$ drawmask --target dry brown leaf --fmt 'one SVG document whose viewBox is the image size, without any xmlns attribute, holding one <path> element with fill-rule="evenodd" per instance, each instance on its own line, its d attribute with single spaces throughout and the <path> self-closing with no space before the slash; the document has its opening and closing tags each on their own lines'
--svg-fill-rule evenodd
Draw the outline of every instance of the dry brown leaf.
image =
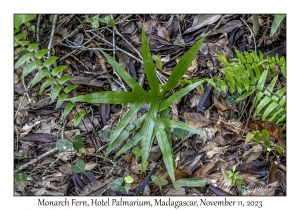
<svg viewBox="0 0 300 210">
<path fill-rule="evenodd" d="M 225 98 L 220 95 L 218 99 L 217 95 L 214 95 L 213 99 L 214 101 L 214 105 L 218 110 L 222 111 L 222 112 L 231 108 L 231 107 L 227 102 Z"/>
<path fill-rule="evenodd" d="M 217 161 L 213 161 L 215 162 L 211 162 L 201 167 L 194 172 L 195 174 L 195 178 L 203 178 L 205 177 L 216 168 L 217 164 Z"/>
<path fill-rule="evenodd" d="M 85 170 L 89 171 L 93 169 L 97 166 L 97 163 L 89 162 L 87 164 L 86 162 L 85 169 Z"/>
<path fill-rule="evenodd" d="M 194 17 L 194 21 L 193 22 L 192 27 L 188 28 L 183 34 L 189 33 L 199 29 L 203 27 L 214 23 L 220 19 L 222 15 L 216 14 L 199 14 Z"/>
<path fill-rule="evenodd" d="M 244 159 L 246 163 L 252 162 L 252 161 L 257 159 L 261 154 L 263 150 L 262 146 L 258 144 L 259 145 L 254 146 L 249 150 L 244 153 L 243 155 L 243 159 Z"/>
<path fill-rule="evenodd" d="M 176 190 L 172 187 L 165 195 L 166 196 L 185 196 L 186 194 L 185 189 L 182 187 L 181 187 Z"/>
<path fill-rule="evenodd" d="M 157 162 L 160 158 L 162 154 L 161 150 L 159 145 L 155 146 L 153 146 L 150 151 L 149 158 L 149 160 L 154 161 L 152 162 Z"/>
<path fill-rule="evenodd" d="M 157 35 L 167 40 L 167 41 L 171 41 L 170 40 L 169 34 L 165 27 L 162 26 L 158 29 L 157 34 Z"/>
<path fill-rule="evenodd" d="M 256 188 L 253 190 L 251 195 L 256 196 L 266 195 L 267 196 L 274 196 L 276 187 L 277 187 L 277 183 L 278 183 L 277 181 L 268 185 L 263 188 Z"/>
<path fill-rule="evenodd" d="M 203 114 L 195 112 L 190 113 L 186 112 L 184 112 L 184 118 L 187 123 L 197 128 L 201 128 L 206 126 L 212 123 L 211 122 L 211 121 L 205 117 L 204 118 Z"/>
</svg>

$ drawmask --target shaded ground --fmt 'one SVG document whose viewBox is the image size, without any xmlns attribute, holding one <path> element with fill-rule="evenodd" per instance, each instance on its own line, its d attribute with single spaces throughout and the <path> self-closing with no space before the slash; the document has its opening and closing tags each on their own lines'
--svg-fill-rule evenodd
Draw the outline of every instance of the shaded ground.
<svg viewBox="0 0 300 210">
<path fill-rule="evenodd" d="M 274 150 L 263 152 L 263 143 L 254 146 L 254 141 L 245 145 L 245 138 L 250 131 L 267 129 L 271 134 L 272 144 L 284 146 L 284 129 L 265 121 L 261 121 L 261 116 L 251 120 L 252 112 L 253 98 L 249 97 L 236 104 L 230 104 L 231 94 L 217 91 L 209 85 L 204 86 L 204 91 L 199 87 L 170 107 L 170 113 L 173 120 L 179 120 L 205 130 L 211 138 L 203 139 L 196 135 L 185 133 L 179 129 L 173 131 L 173 148 L 177 165 L 176 178 L 204 178 L 209 182 L 204 188 L 195 188 L 181 187 L 176 191 L 170 183 L 161 189 L 145 176 L 151 173 L 160 178 L 164 178 L 170 181 L 162 160 L 158 143 L 154 141 L 150 154 L 147 174 L 139 174 L 141 160 L 132 151 L 128 151 L 115 161 L 111 160 L 121 146 L 110 154 L 105 161 L 104 156 L 108 144 L 107 135 L 117 125 L 119 118 L 125 115 L 127 108 L 121 105 L 87 104 L 76 104 L 76 108 L 67 117 L 67 121 L 60 121 L 65 104 L 55 111 L 55 104 L 50 104 L 51 87 L 41 95 L 36 94 L 44 81 L 26 92 L 29 83 L 37 75 L 35 71 L 22 80 L 19 79 L 25 67 L 15 68 L 14 92 L 15 105 L 14 114 L 15 118 L 14 137 L 15 172 L 28 174 L 27 182 L 15 182 L 15 195 L 123 195 L 121 191 L 112 191 L 110 185 L 115 178 L 130 176 L 134 178 L 129 194 L 160 195 L 286 195 L 286 160 L 285 153 L 279 154 Z M 100 22 L 98 28 L 93 28 L 91 23 L 85 20 L 95 15 L 59 15 L 56 23 L 54 15 L 40 15 L 38 20 L 30 21 L 37 27 L 37 33 L 29 32 L 27 39 L 40 44 L 41 48 L 46 48 L 52 39 L 51 55 L 59 56 L 56 65 L 67 65 L 61 76 L 71 75 L 70 83 L 80 85 L 76 90 L 76 95 L 109 90 L 119 90 L 125 85 L 116 75 L 111 67 L 96 49 L 101 48 L 112 56 L 147 90 L 148 84 L 144 77 L 141 53 L 141 28 L 143 23 L 150 44 L 151 52 L 162 60 L 164 68 L 156 68 L 160 82 L 164 83 L 180 58 L 205 32 L 212 30 L 193 61 L 183 79 L 224 78 L 223 66 L 216 56 L 216 52 L 230 60 L 236 57 L 235 49 L 244 52 L 260 51 L 266 56 L 286 56 L 285 19 L 281 24 L 279 33 L 270 38 L 270 30 L 274 15 L 259 15 L 259 29 L 255 40 L 252 35 L 252 15 L 156 15 L 111 15 L 115 22 L 115 27 Z M 56 141 L 63 136 L 66 140 L 73 141 L 76 135 L 82 136 L 84 143 L 84 155 L 78 155 L 73 151 L 57 152 Z M 248 188 L 225 187 L 232 184 L 225 171 L 230 170 L 237 164 L 238 177 L 242 179 Z M 89 172 L 85 175 L 72 173 L 70 165 L 75 163 L 81 158 L 87 163 L 85 170 Z M 79 110 L 90 110 L 78 126 L 74 126 L 74 117 Z M 275 91 L 286 85 L 285 79 L 279 71 Z M 139 113 L 147 112 L 147 103 Z M 108 15 L 99 15 L 101 19 Z M 26 30 L 25 26 L 20 30 Z"/>
</svg>

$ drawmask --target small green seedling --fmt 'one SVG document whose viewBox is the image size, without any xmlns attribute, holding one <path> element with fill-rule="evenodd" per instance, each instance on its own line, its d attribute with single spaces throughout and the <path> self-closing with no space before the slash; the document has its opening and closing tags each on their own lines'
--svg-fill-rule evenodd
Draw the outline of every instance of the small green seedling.
<svg viewBox="0 0 300 210">
<path fill-rule="evenodd" d="M 231 187 L 234 186 L 239 186 L 244 185 L 244 183 L 242 179 L 237 177 L 237 175 L 241 172 L 239 171 L 235 172 L 236 166 L 233 166 L 232 171 L 229 170 L 225 172 L 228 174 L 228 178 L 232 180 Z"/>
<path fill-rule="evenodd" d="M 160 178 L 155 177 L 157 176 L 152 175 L 151 178 L 154 183 L 159 186 L 161 194 L 162 192 L 162 186 L 167 185 L 169 183 L 166 179 Z"/>
<path fill-rule="evenodd" d="M 14 178 L 16 181 L 25 182 L 27 181 L 27 176 L 28 178 L 27 174 L 23 173 L 16 173 L 15 175 L 14 173 Z"/>
<path fill-rule="evenodd" d="M 128 194 L 131 184 L 134 180 L 131 176 L 128 176 L 124 178 L 122 177 L 120 177 L 113 181 L 111 185 L 110 185 L 112 190 L 114 191 L 119 190 L 125 192 L 127 194 Z M 123 182 L 124 180 L 126 184 L 124 185 L 123 186 Z"/>
</svg>

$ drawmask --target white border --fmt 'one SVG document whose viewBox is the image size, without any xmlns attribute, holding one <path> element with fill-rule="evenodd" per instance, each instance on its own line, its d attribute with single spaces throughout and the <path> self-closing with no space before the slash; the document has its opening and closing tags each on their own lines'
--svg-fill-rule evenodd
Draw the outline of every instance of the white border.
<svg viewBox="0 0 300 210">
<path fill-rule="evenodd" d="M 293 209 L 298 209 L 299 191 L 298 177 L 299 171 L 299 163 L 297 154 L 299 154 L 299 142 L 298 133 L 299 127 L 297 121 L 299 105 L 298 101 L 299 97 L 299 65 L 300 55 L 298 47 L 299 45 L 299 14 L 297 5 L 286 1 L 264 0 L 239 1 L 235 0 L 227 1 L 221 0 L 207 1 L 194 0 L 186 1 L 164 1 L 160 0 L 144 1 L 140 0 L 136 1 L 124 1 L 119 0 L 107 1 L 54 1 L 56 0 L 48 1 L 27 0 L 25 1 L 1 1 L 1 30 L 0 34 L 1 50 L 1 66 L 0 71 L 1 83 L 1 118 L 0 122 L 1 134 L 1 158 L 0 156 L 1 177 L 0 181 L 1 185 L 0 195 L 2 207 L 13 208 L 27 209 L 36 207 L 38 198 L 34 197 L 13 197 L 13 92 L 13 15 L 15 13 L 77 13 L 86 14 L 93 13 L 125 13 L 129 14 L 150 13 L 163 13 L 167 14 L 174 13 L 222 13 L 230 13 L 234 14 L 243 13 L 247 14 L 252 13 L 262 14 L 287 13 L 287 87 L 288 91 L 287 112 L 287 155 L 287 197 L 230 197 L 229 200 L 242 200 L 245 202 L 248 200 L 263 200 L 263 207 L 259 209 L 280 209 L 290 207 Z M 189 200 L 200 199 L 200 197 L 172 197 L 172 199 L 185 200 Z M 223 200 L 225 197 L 202 197 L 208 200 Z M 91 197 L 72 197 L 80 200 L 90 201 Z M 48 200 L 61 200 L 63 197 L 44 197 Z M 138 197 L 141 200 L 153 200 L 154 198 L 142 197 Z M 136 200 L 137 197 L 126 197 L 127 200 Z M 123 209 L 140 209 L 140 207 L 135 207 L 131 208 L 121 207 Z M 227 207 L 231 209 L 242 209 L 239 207 Z M 211 209 L 220 209 L 220 207 L 208 207 Z M 37 207 L 40 209 L 44 209 L 46 207 Z M 109 209 L 102 207 L 96 207 L 103 209 Z M 75 207 L 64 207 L 72 209 Z M 175 209 L 172 207 L 166 207 L 170 209 Z"/>
</svg>

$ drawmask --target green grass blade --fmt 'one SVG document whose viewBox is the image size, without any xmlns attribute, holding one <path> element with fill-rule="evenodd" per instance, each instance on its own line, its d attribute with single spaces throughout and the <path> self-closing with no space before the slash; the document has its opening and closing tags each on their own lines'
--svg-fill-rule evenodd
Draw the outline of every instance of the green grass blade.
<svg viewBox="0 0 300 210">
<path fill-rule="evenodd" d="M 207 35 L 208 34 L 206 34 L 191 47 L 183 56 L 175 67 L 166 84 L 163 88 L 165 92 L 166 92 L 172 89 L 177 86 L 183 75 L 184 75 L 188 68 L 198 51 L 203 42 Z"/>
<path fill-rule="evenodd" d="M 107 91 L 103 92 L 100 92 L 84 95 L 79 96 L 67 99 L 70 101 L 74 103 L 77 102 L 96 103 L 115 104 L 133 103 L 140 99 L 138 98 L 145 97 L 147 96 L 142 96 L 138 95 L 134 92 L 114 91 Z"/>
<path fill-rule="evenodd" d="M 175 182 L 175 176 L 174 174 L 176 167 L 174 155 L 172 148 L 172 146 L 169 142 L 167 136 L 167 135 L 164 129 L 164 125 L 160 126 L 159 125 L 159 129 L 157 129 L 156 135 L 159 146 L 161 150 L 163 156 L 163 160 L 166 167 L 168 173 L 173 183 L 174 180 Z"/>
<path fill-rule="evenodd" d="M 239 102 L 239 101 L 243 100 L 254 93 L 256 90 L 256 88 L 253 88 L 245 92 L 235 100 L 235 102 Z"/>
<path fill-rule="evenodd" d="M 120 134 L 129 123 L 130 121 L 133 117 L 146 102 L 147 101 L 142 100 L 132 104 L 130 108 L 124 117 L 122 117 L 122 118 L 114 130 L 111 136 L 110 137 L 110 144 L 113 144 L 114 141 Z"/>
<path fill-rule="evenodd" d="M 131 89 L 136 93 L 145 93 L 146 91 L 139 85 L 137 81 L 135 81 L 133 77 L 125 71 L 123 67 L 117 62 L 109 55 L 103 51 L 101 49 L 100 51 L 105 57 L 109 63 L 110 63 L 117 73 Z"/>
<path fill-rule="evenodd" d="M 145 136 L 143 136 L 141 144 L 141 148 L 143 152 L 142 158 L 141 171 L 141 172 L 145 172 L 146 170 L 146 163 L 148 159 L 149 155 L 153 140 L 153 132 L 156 124 L 157 118 L 157 114 L 159 107 L 159 101 L 157 100 L 153 100 L 151 103 L 150 109 L 149 110 L 147 119 L 144 123 L 143 129 L 144 128 L 146 129 Z"/>
<path fill-rule="evenodd" d="M 175 93 L 167 99 L 165 100 L 160 104 L 159 111 L 161 111 L 168 108 L 171 105 L 181 98 L 187 94 L 192 90 L 205 81 L 199 81 L 197 82 L 192 84 L 184 88 L 183 88 Z"/>
<path fill-rule="evenodd" d="M 272 23 L 270 35 L 272 37 L 275 33 L 279 27 L 280 25 L 280 24 L 285 17 L 287 15 L 283 14 L 276 14 Z"/>
<path fill-rule="evenodd" d="M 207 134 L 203 131 L 200 129 L 198 129 L 186 123 L 179 121 L 172 120 L 159 118 L 159 122 L 163 124 L 165 127 L 172 128 L 180 128 L 188 131 L 199 135 L 204 138 L 207 138 Z"/>
<path fill-rule="evenodd" d="M 156 72 L 152 58 L 150 51 L 149 43 L 146 36 L 144 29 L 142 31 L 142 53 L 144 70 L 150 87 L 150 89 L 155 95 L 159 95 L 160 92 L 159 87 L 159 82 L 157 77 Z"/>
</svg>

